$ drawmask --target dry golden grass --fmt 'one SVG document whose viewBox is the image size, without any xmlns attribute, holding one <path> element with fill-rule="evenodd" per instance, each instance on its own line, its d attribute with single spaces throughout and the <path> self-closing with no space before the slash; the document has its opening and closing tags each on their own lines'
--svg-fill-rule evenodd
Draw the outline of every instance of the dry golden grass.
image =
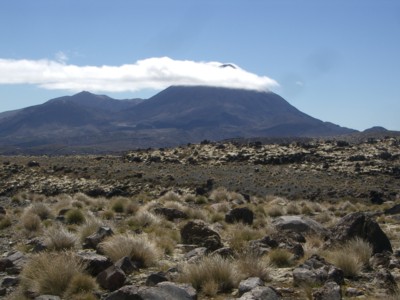
<svg viewBox="0 0 400 300">
<path fill-rule="evenodd" d="M 256 254 L 251 251 L 247 251 L 239 256 L 236 260 L 236 268 L 238 276 L 242 279 L 246 279 L 250 277 L 258 277 L 264 281 L 269 281 L 270 279 L 269 273 L 270 264 L 264 256 L 260 256 Z"/>
<path fill-rule="evenodd" d="M 85 220 L 85 216 L 82 210 L 78 208 L 76 208 L 69 210 L 65 215 L 65 221 L 69 224 L 82 224 Z"/>
<path fill-rule="evenodd" d="M 82 242 L 86 239 L 85 238 L 97 232 L 98 229 L 102 226 L 103 226 L 103 222 L 100 220 L 94 217 L 90 217 L 92 218 L 87 218 L 85 222 L 80 226 L 78 230 L 79 236 L 80 241 Z"/>
<path fill-rule="evenodd" d="M 194 264 L 186 264 L 182 266 L 182 274 L 180 278 L 181 281 L 191 283 L 196 290 L 204 290 L 205 287 L 208 293 L 215 294 L 215 290 L 218 292 L 227 292 L 237 286 L 238 282 L 234 266 L 231 260 L 216 255 L 214 256 L 208 256 L 204 257 Z"/>
<path fill-rule="evenodd" d="M 147 267 L 155 265 L 157 261 L 160 256 L 160 251 L 156 244 L 152 241 L 147 238 L 147 236 L 143 235 L 118 234 L 112 236 L 108 238 L 99 245 L 105 255 L 115 262 L 122 258 L 126 256 L 130 257 L 132 261 L 134 261 L 138 263 L 140 267 Z"/>
<path fill-rule="evenodd" d="M 21 219 L 21 223 L 24 229 L 28 231 L 29 232 L 34 232 L 39 231 L 42 225 L 42 221 L 40 217 L 36 214 L 33 213 L 29 211 L 26 213 L 24 213 Z"/>
<path fill-rule="evenodd" d="M 40 217 L 41 220 L 44 220 L 52 217 L 52 213 L 50 208 L 49 207 L 49 206 L 44 203 L 40 202 L 35 202 L 27 209 L 27 213 L 31 213 L 36 215 Z"/>
<path fill-rule="evenodd" d="M 275 248 L 277 249 L 272 249 L 268 254 L 268 258 L 270 263 L 275 266 L 279 268 L 289 267 L 292 266 L 293 262 L 293 254 L 288 251 L 288 250 L 280 248 Z"/>
<path fill-rule="evenodd" d="M 77 273 L 72 276 L 72 277 L 70 281 L 64 294 L 65 299 L 91 299 L 86 297 L 93 291 L 98 289 L 98 286 L 95 279 L 89 275 L 82 273 Z M 86 298 L 81 298 L 84 296 Z"/>
<path fill-rule="evenodd" d="M 47 230 L 44 235 L 45 237 L 45 243 L 48 249 L 51 250 L 61 251 L 62 250 L 71 249 L 75 247 L 75 244 L 77 240 L 76 236 L 65 228 L 66 227 L 52 227 Z"/>
<path fill-rule="evenodd" d="M 29 292 L 41 295 L 47 294 L 52 295 L 63 296 L 67 290 L 72 279 L 83 271 L 83 266 L 73 253 L 69 252 L 50 253 L 44 252 L 39 254 L 33 255 L 25 266 L 21 274 L 21 289 L 25 292 Z"/>
<path fill-rule="evenodd" d="M 262 238 L 264 234 L 264 230 L 255 229 L 247 225 L 242 224 L 234 224 L 227 226 L 226 234 L 229 245 L 233 250 L 240 253 L 247 250 L 246 246 L 247 246 L 249 241 L 258 239 Z"/>
</svg>

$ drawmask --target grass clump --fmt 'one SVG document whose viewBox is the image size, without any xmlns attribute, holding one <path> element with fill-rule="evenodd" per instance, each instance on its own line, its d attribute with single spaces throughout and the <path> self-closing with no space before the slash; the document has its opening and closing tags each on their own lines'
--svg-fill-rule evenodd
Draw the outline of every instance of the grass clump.
<svg viewBox="0 0 400 300">
<path fill-rule="evenodd" d="M 270 265 L 264 258 L 251 251 L 248 251 L 239 256 L 236 263 L 237 270 L 240 275 L 241 279 L 245 279 L 251 277 L 258 277 L 264 281 L 270 281 L 269 273 L 269 269 Z"/>
<path fill-rule="evenodd" d="M 112 201 L 111 208 L 112 210 L 117 213 L 124 213 L 125 211 L 126 206 L 127 202 L 127 199 L 123 198 L 116 198 Z"/>
<path fill-rule="evenodd" d="M 279 268 L 288 267 L 292 266 L 293 260 L 293 254 L 286 249 L 279 248 L 273 249 L 268 253 L 269 262 Z"/>
<path fill-rule="evenodd" d="M 77 299 L 93 299 L 88 296 L 90 293 L 98 288 L 98 286 L 94 278 L 86 274 L 82 273 L 78 273 L 74 275 L 73 275 L 66 290 L 63 296 L 67 299 L 72 299 L 70 298 Z M 95 299 L 97 298 L 92 298 Z"/>
<path fill-rule="evenodd" d="M 328 257 L 332 262 L 335 266 L 343 270 L 345 277 L 353 278 L 359 275 L 363 267 L 369 267 L 369 260 L 373 253 L 371 245 L 367 242 L 360 238 L 356 238 L 346 242 L 343 246 L 332 251 L 328 253 Z"/>
<path fill-rule="evenodd" d="M 40 202 L 35 202 L 28 208 L 28 212 L 36 215 L 40 217 L 41 220 L 44 220 L 50 218 L 52 215 L 51 209 L 45 204 Z"/>
<path fill-rule="evenodd" d="M 10 217 L 5 215 L 0 215 L 0 230 L 10 227 L 12 224 Z"/>
<path fill-rule="evenodd" d="M 41 227 L 41 219 L 38 215 L 31 212 L 26 212 L 22 217 L 21 221 L 23 228 L 29 232 L 33 232 L 38 231 Z"/>
<path fill-rule="evenodd" d="M 118 234 L 110 237 L 104 241 L 99 245 L 103 252 L 108 257 L 114 262 L 118 261 L 121 258 L 127 256 L 131 258 L 131 260 L 137 263 L 139 267 L 147 267 L 155 265 L 159 257 L 160 252 L 156 244 L 151 241 L 144 235 L 136 236 L 138 235 L 122 234 Z"/>
<path fill-rule="evenodd" d="M 94 217 L 86 219 L 85 223 L 80 226 L 79 231 L 79 237 L 81 242 L 82 242 L 86 239 L 85 238 L 97 232 L 98 230 L 103 224 L 100 220 Z"/>
<path fill-rule="evenodd" d="M 234 264 L 229 260 L 220 256 L 216 255 L 214 256 L 207 256 L 203 258 L 195 264 L 187 264 L 183 266 L 183 271 L 181 277 L 181 281 L 188 282 L 192 284 L 194 288 L 205 293 L 211 294 L 215 294 L 218 292 L 226 292 L 237 286 L 238 280 L 235 271 Z"/>
<path fill-rule="evenodd" d="M 76 236 L 63 227 L 51 227 L 50 229 L 46 231 L 45 236 L 45 243 L 48 249 L 57 251 L 69 249 L 74 248 L 76 241 Z"/>
<path fill-rule="evenodd" d="M 83 266 L 73 252 L 49 253 L 44 252 L 39 254 L 34 255 L 25 266 L 21 274 L 21 289 L 26 293 L 32 293 L 38 295 L 54 295 L 63 297 L 67 291 L 69 296 L 66 298 L 71 299 L 71 295 L 78 290 L 82 290 L 91 291 L 97 287 L 89 280 L 82 280 L 82 276 L 87 276 L 82 274 L 83 270 Z"/>
<path fill-rule="evenodd" d="M 76 208 L 77 209 L 72 209 L 68 211 L 65 215 L 65 220 L 67 223 L 68 224 L 81 224 L 85 221 L 85 217 L 83 212 L 80 209 Z"/>
</svg>

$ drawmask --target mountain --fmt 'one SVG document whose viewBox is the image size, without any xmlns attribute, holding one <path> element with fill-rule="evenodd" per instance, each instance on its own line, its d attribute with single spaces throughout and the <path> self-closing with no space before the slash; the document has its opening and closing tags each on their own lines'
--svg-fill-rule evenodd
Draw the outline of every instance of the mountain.
<svg viewBox="0 0 400 300">
<path fill-rule="evenodd" d="M 187 131 L 204 129 L 210 134 L 210 128 L 216 139 L 226 138 L 227 132 L 230 138 L 234 133 L 238 136 L 322 136 L 344 134 L 354 131 L 313 118 L 300 111 L 274 92 L 261 92 L 249 90 L 198 86 L 192 87 L 172 86 L 161 92 L 137 106 L 124 112 L 124 120 L 133 124 L 139 128 L 174 128 Z"/>
<path fill-rule="evenodd" d="M 7 153 L 19 149 L 23 152 L 47 153 L 60 148 L 66 153 L 75 151 L 80 152 L 120 151 L 136 148 L 173 146 L 190 142 L 199 142 L 205 139 L 218 140 L 232 138 L 269 137 L 316 137 L 340 135 L 356 131 L 316 119 L 298 110 L 277 94 L 270 92 L 199 86 L 172 86 L 148 99 L 117 100 L 103 95 L 95 95 L 88 92 L 82 92 L 75 95 L 56 98 L 39 105 L 0 114 L 0 152 Z"/>
</svg>

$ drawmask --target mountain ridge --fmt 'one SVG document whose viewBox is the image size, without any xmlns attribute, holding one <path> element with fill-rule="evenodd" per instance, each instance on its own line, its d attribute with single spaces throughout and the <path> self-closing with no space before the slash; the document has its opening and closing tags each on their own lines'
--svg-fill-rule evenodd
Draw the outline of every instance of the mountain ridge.
<svg viewBox="0 0 400 300">
<path fill-rule="evenodd" d="M 0 114 L 0 148 L 19 148 L 23 151 L 30 151 L 33 146 L 42 149 L 51 148 L 55 145 L 68 147 L 78 152 L 82 149 L 93 149 L 93 151 L 122 151 L 134 148 L 174 146 L 187 143 L 195 143 L 204 140 L 219 140 L 233 138 L 277 137 L 322 137 L 354 133 L 358 131 L 317 119 L 302 112 L 275 93 L 248 90 L 199 86 L 172 86 L 147 99 L 117 100 L 105 95 L 97 95 L 84 91 L 71 96 L 58 97 L 41 104 L 10 112 Z"/>
</svg>

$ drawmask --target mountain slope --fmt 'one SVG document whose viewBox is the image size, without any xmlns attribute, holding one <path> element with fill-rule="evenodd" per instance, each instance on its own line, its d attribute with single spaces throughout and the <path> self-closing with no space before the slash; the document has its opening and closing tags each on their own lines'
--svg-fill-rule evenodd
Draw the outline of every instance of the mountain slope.
<svg viewBox="0 0 400 300">
<path fill-rule="evenodd" d="M 258 137 L 301 137 L 330 136 L 350 133 L 355 131 L 316 119 L 298 110 L 278 95 L 271 92 L 261 92 L 245 90 L 198 86 L 191 87 L 173 86 L 164 90 L 147 100 L 116 100 L 106 96 L 92 94 L 88 92 L 82 92 L 75 95 L 56 98 L 39 105 L 0 114 L 0 148 L 13 149 L 19 148 L 23 151 L 37 149 L 45 153 L 54 148 L 64 147 L 81 152 L 120 151 L 140 147 L 163 147 L 195 142 L 206 139 L 217 140 L 241 137 L 245 138 Z"/>
<path fill-rule="evenodd" d="M 218 131 L 230 129 L 235 129 L 237 133 L 245 136 L 264 135 L 284 136 L 321 135 L 342 134 L 351 132 L 351 130 L 318 120 L 303 113 L 291 105 L 280 96 L 271 92 L 261 92 L 245 90 L 198 86 L 194 87 L 172 86 L 124 113 L 124 119 L 140 128 L 176 128 L 184 130 L 190 130 L 201 128 L 213 129 Z"/>
</svg>

